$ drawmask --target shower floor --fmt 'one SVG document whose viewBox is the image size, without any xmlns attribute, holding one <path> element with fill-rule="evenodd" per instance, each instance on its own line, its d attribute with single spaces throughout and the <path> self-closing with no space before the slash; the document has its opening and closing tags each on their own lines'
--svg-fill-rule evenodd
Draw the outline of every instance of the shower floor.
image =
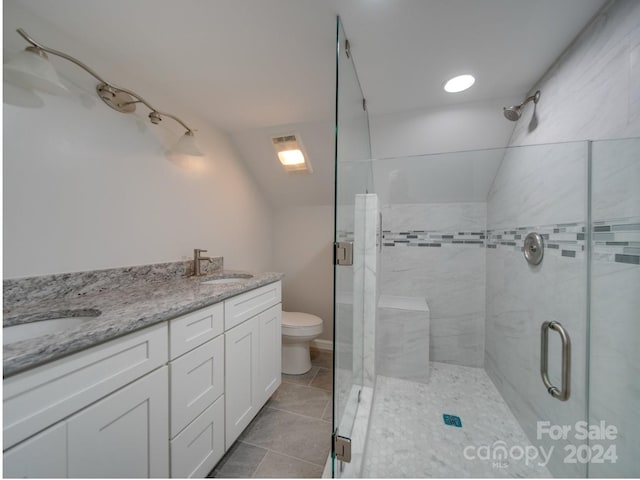
<svg viewBox="0 0 640 480">
<path fill-rule="evenodd" d="M 487 453 L 497 451 L 494 447 L 501 444 L 510 449 L 515 446 L 525 448 L 531 444 L 484 369 L 432 362 L 429 383 L 425 384 L 381 376 L 377 377 L 362 470 L 362 477 L 551 477 L 549 470 L 538 465 L 540 457 L 526 464 L 525 459 L 485 460 Z M 443 424 L 443 414 L 455 415 L 461 418 L 462 428 Z M 516 458 L 521 449 L 517 448 L 514 451 Z"/>
</svg>

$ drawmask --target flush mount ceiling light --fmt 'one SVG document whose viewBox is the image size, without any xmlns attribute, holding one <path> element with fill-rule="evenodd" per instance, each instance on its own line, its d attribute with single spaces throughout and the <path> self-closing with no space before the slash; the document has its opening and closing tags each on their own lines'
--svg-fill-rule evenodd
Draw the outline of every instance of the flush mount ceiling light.
<svg viewBox="0 0 640 480">
<path fill-rule="evenodd" d="M 475 78 L 469 74 L 465 74 L 454 77 L 447 81 L 444 87 L 444 91 L 451 93 L 456 93 L 461 92 L 468 89 L 475 83 Z"/>
<path fill-rule="evenodd" d="M 312 173 L 312 169 L 301 143 L 298 137 L 294 134 L 290 134 L 274 137 L 272 137 L 272 143 L 279 160 L 283 167 L 287 172 Z"/>
<path fill-rule="evenodd" d="M 48 60 L 47 53 L 63 58 L 77 65 L 101 82 L 96 87 L 97 95 L 109 106 L 120 113 L 133 113 L 136 109 L 136 104 L 142 104 L 150 110 L 149 119 L 153 124 L 159 124 L 164 117 L 171 118 L 185 128 L 186 132 L 174 146 L 172 152 L 180 154 L 199 156 L 203 155 L 196 145 L 193 130 L 177 117 L 157 109 L 136 93 L 128 89 L 117 86 L 105 80 L 84 63 L 65 53 L 46 47 L 32 39 L 23 29 L 19 27 L 17 31 L 31 46 L 9 59 L 4 65 L 4 78 L 14 84 L 58 95 L 68 93 L 68 89 L 61 83 L 55 70 Z"/>
</svg>

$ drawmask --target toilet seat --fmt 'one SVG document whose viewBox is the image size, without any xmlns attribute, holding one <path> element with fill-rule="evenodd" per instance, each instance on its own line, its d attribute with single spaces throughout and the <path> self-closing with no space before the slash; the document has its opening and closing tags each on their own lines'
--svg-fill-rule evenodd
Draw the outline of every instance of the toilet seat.
<svg viewBox="0 0 640 480">
<path fill-rule="evenodd" d="M 323 324 L 322 319 L 314 315 L 300 312 L 288 312 L 282 311 L 282 334 L 289 336 L 300 336 L 319 335 L 322 331 Z"/>
</svg>

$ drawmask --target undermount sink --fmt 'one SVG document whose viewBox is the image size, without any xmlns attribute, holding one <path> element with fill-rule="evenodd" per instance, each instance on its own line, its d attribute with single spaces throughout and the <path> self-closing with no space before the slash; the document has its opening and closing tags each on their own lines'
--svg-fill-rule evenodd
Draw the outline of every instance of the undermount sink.
<svg viewBox="0 0 640 480">
<path fill-rule="evenodd" d="M 237 274 L 239 275 L 231 276 L 221 277 L 202 281 L 201 284 L 206 285 L 216 285 L 236 283 L 245 280 L 249 279 L 253 277 L 253 275 L 243 274 Z"/>
<path fill-rule="evenodd" d="M 96 318 L 95 314 L 94 316 L 78 316 L 57 318 L 34 321 L 26 323 L 3 327 L 3 345 L 8 345 L 20 341 L 27 340 L 54 333 L 74 328 L 86 321 Z"/>
</svg>

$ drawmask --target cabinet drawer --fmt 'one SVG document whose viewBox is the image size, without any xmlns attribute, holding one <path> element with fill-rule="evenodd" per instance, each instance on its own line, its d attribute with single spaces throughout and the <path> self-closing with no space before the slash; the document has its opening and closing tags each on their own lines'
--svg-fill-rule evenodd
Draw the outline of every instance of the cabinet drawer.
<svg viewBox="0 0 640 480">
<path fill-rule="evenodd" d="M 224 397 L 220 397 L 215 403 L 208 408 L 176 437 L 171 442 L 171 478 L 188 478 L 195 477 L 204 478 L 213 468 L 223 455 L 225 451 L 224 438 Z"/>
<path fill-rule="evenodd" d="M 224 315 L 224 309 L 223 302 L 196 311 L 174 319 L 170 320 L 169 324 L 170 344 L 170 358 L 174 359 L 187 352 L 223 333 Z"/>
<path fill-rule="evenodd" d="M 228 299 L 224 303 L 225 312 L 224 313 L 225 331 L 237 325 L 274 305 L 281 303 L 281 281 L 276 282 Z"/>
<path fill-rule="evenodd" d="M 55 423 L 162 365 L 168 361 L 166 322 L 142 330 L 8 378 L 3 383 L 4 429 L 4 450 Z"/>
<path fill-rule="evenodd" d="M 171 429 L 170 434 L 172 438 L 216 400 L 224 391 L 224 336 L 221 335 L 170 363 L 171 393 Z"/>
</svg>

